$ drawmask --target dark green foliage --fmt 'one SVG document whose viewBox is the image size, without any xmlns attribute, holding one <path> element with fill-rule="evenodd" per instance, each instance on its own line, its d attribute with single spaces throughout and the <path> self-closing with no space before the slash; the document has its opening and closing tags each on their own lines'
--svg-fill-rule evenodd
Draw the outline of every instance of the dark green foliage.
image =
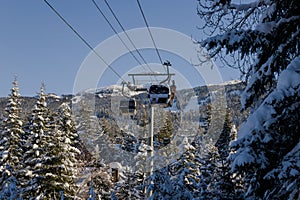
<svg viewBox="0 0 300 200">
<path fill-rule="evenodd" d="M 93 188 L 93 190 L 98 199 L 102 199 L 106 200 L 111 199 L 111 194 L 113 186 L 113 184 L 111 180 L 111 177 L 105 169 L 98 168 L 94 168 L 92 172 L 91 173 L 91 177 L 90 188 Z"/>
<path fill-rule="evenodd" d="M 81 152 L 75 147 L 79 144 L 78 137 L 76 131 L 74 122 L 71 115 L 71 111 L 68 105 L 63 103 L 60 107 L 58 113 L 57 124 L 49 133 L 47 149 L 45 156 L 45 161 L 43 170 L 45 170 L 45 177 L 47 181 L 46 188 L 48 189 L 45 191 L 47 198 L 59 198 L 59 197 L 63 191 L 65 197 L 74 198 L 77 188 L 76 181 L 77 181 L 75 177 L 78 175 L 78 167 L 79 163 L 77 159 L 79 153 Z"/>
<path fill-rule="evenodd" d="M 123 180 L 115 184 L 115 186 L 114 190 L 112 194 L 112 199 L 117 200 L 134 200 L 145 199 L 146 197 L 146 189 L 144 184 L 145 176 L 144 178 L 144 173 L 137 172 L 125 171 Z"/>
<path fill-rule="evenodd" d="M 175 190 L 173 186 L 173 184 L 171 180 L 171 173 L 169 167 L 165 167 L 158 170 L 154 171 L 152 175 L 146 179 L 148 183 L 145 185 L 149 186 L 147 188 L 147 195 L 149 195 L 150 190 L 152 193 L 151 197 L 149 199 L 153 200 L 160 199 L 173 199 L 174 196 L 176 191 Z"/>
<path fill-rule="evenodd" d="M 198 196 L 199 196 L 200 192 L 199 190 L 200 186 L 200 159 L 196 152 L 196 150 L 193 146 L 189 144 L 186 137 L 181 145 L 182 150 L 182 154 L 176 163 L 170 165 L 169 169 L 170 169 L 173 176 L 175 176 L 172 180 L 173 186 L 175 191 L 174 192 L 173 197 L 176 199 L 192 199 Z"/>
<path fill-rule="evenodd" d="M 24 140 L 23 122 L 22 122 L 20 114 L 21 112 L 21 108 L 19 90 L 17 81 L 15 80 L 13 83 L 13 87 L 11 90 L 6 108 L 6 113 L 5 118 L 3 122 L 3 131 L 0 132 L 0 187 L 1 185 L 0 194 L 0 199 L 16 199 L 19 195 L 19 191 L 18 187 L 20 184 L 18 180 L 21 176 L 20 171 L 22 168 L 22 160 Z"/>
<path fill-rule="evenodd" d="M 25 185 L 23 191 L 22 198 L 42 198 L 44 195 L 45 186 L 47 182 L 45 178 L 46 173 L 43 169 L 45 160 L 44 160 L 47 149 L 47 144 L 49 137 L 49 121 L 48 110 L 46 101 L 46 97 L 44 93 L 44 84 L 41 88 L 40 95 L 32 111 L 32 115 L 30 119 L 26 147 L 26 151 L 24 154 L 24 179 L 21 183 Z"/>
<path fill-rule="evenodd" d="M 80 152 L 75 146 L 78 141 L 78 137 L 75 130 L 75 126 L 71 116 L 70 108 L 66 104 L 62 104 L 57 115 L 55 116 L 51 115 L 47 106 L 46 100 L 46 96 L 44 92 L 44 86 L 42 86 L 39 98 L 34 107 L 29 123 L 27 146 L 27 150 L 24 155 L 24 164 L 22 186 L 22 197 L 26 199 L 28 198 L 57 199 L 63 195 L 67 198 L 74 198 L 76 190 L 76 166 L 77 162 L 76 157 Z"/>
<path fill-rule="evenodd" d="M 168 112 L 165 117 L 163 126 L 162 127 L 158 132 L 155 138 L 159 144 L 156 144 L 160 147 L 161 147 L 165 146 L 169 144 L 172 138 L 173 131 L 173 122 L 172 117 L 170 112 Z"/>
<path fill-rule="evenodd" d="M 223 129 L 218 140 L 215 145 L 217 147 L 218 155 L 216 159 L 217 163 L 214 174 L 215 174 L 214 182 L 212 184 L 214 188 L 214 192 L 215 198 L 220 199 L 241 199 L 240 193 L 243 192 L 240 188 L 238 177 L 234 177 L 231 171 L 231 163 L 228 157 L 231 153 L 230 144 L 233 140 L 236 140 L 236 131 L 232 123 L 232 119 L 230 109 L 227 109 Z"/>
<path fill-rule="evenodd" d="M 299 0 L 285 1 L 281 0 L 261 1 L 256 1 L 252 3 L 242 3 L 243 5 L 236 4 L 231 1 L 200 1 L 198 10 L 205 23 L 203 30 L 210 31 L 211 35 L 200 44 L 207 48 L 211 56 L 216 57 L 230 65 L 239 68 L 247 85 L 242 95 L 242 105 L 243 109 L 251 108 L 252 110 L 246 122 L 239 131 L 240 137 L 233 145 L 234 154 L 230 157 L 232 161 L 232 169 L 235 173 L 244 178 L 243 182 L 247 189 L 244 198 L 255 199 L 299 199 L 299 161 L 297 165 L 295 160 L 299 160 L 299 113 L 300 107 L 299 103 L 300 90 L 299 75 L 300 57 L 299 45 L 300 37 L 300 4 Z M 234 59 L 226 59 L 231 55 Z"/>
</svg>

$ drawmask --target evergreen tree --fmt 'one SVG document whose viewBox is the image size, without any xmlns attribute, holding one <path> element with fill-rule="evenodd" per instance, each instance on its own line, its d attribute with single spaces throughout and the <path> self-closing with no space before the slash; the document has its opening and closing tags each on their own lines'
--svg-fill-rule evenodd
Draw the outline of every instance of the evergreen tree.
<svg viewBox="0 0 300 200">
<path fill-rule="evenodd" d="M 158 132 L 157 136 L 156 137 L 159 143 L 159 147 L 162 147 L 168 145 L 170 142 L 172 137 L 173 129 L 172 117 L 170 112 L 168 112 L 165 116 L 165 118 L 163 126 Z"/>
<path fill-rule="evenodd" d="M 238 183 L 236 179 L 240 177 L 234 177 L 231 172 L 231 161 L 227 159 L 231 152 L 230 145 L 231 142 L 236 139 L 236 132 L 232 123 L 232 118 L 230 113 L 230 109 L 227 109 L 223 129 L 218 140 L 215 145 L 218 151 L 218 155 L 216 159 L 217 164 L 213 174 L 214 178 L 214 182 L 212 182 L 211 187 L 213 191 L 212 191 L 214 198 L 219 199 L 237 199 L 242 198 L 238 195 L 240 195 L 240 189 Z"/>
<path fill-rule="evenodd" d="M 95 199 L 101 199 L 106 200 L 111 199 L 111 195 L 113 188 L 113 182 L 112 182 L 110 174 L 108 173 L 106 168 L 102 167 L 103 168 L 94 168 L 91 174 L 90 191 L 93 191 L 94 195 L 98 198 Z"/>
<path fill-rule="evenodd" d="M 198 151 L 200 150 L 201 151 L 201 155 L 200 164 L 201 164 L 200 171 L 199 180 L 200 178 L 199 186 L 198 191 L 199 189 L 199 199 L 203 200 L 208 199 L 213 199 L 214 195 L 214 187 L 213 185 L 216 180 L 215 179 L 216 177 L 215 172 L 218 166 L 218 159 L 219 157 L 218 150 L 211 141 L 208 141 L 201 149 L 197 149 Z"/>
<path fill-rule="evenodd" d="M 68 151 L 70 154 L 73 163 L 77 163 L 76 156 L 76 155 L 81 153 L 80 152 L 76 147 L 79 146 L 80 140 L 79 135 L 78 135 L 75 123 L 70 107 L 67 103 L 63 103 L 59 108 L 58 120 L 57 125 L 58 123 L 58 129 L 63 132 L 64 138 L 66 141 L 66 142 L 70 144 L 69 150 Z M 75 155 L 75 159 L 74 157 Z"/>
<path fill-rule="evenodd" d="M 181 151 L 182 155 L 174 162 L 165 167 L 155 171 L 149 180 L 150 180 L 151 186 L 148 190 L 152 190 L 152 194 L 150 199 L 194 199 L 200 196 L 200 190 L 199 192 L 200 185 L 200 159 L 197 153 L 195 148 L 189 144 L 187 138 L 185 138 L 180 146 Z"/>
<path fill-rule="evenodd" d="M 6 112 L 6 117 L 3 123 L 4 129 L 0 135 L 0 175 L 1 173 L 0 182 L 1 187 L 0 192 L 0 199 L 17 199 L 19 192 L 19 185 L 20 171 L 23 167 L 22 162 L 23 149 L 22 149 L 24 142 L 24 132 L 22 127 L 23 123 L 20 116 L 21 112 L 20 97 L 18 85 L 16 79 L 13 83 L 13 87 L 9 96 L 8 103 L 5 110 Z"/>
<path fill-rule="evenodd" d="M 49 115 L 48 117 L 49 112 L 46 101 L 46 96 L 44 92 L 44 85 L 42 85 L 39 97 L 32 111 L 32 115 L 30 119 L 29 126 L 29 131 L 26 146 L 26 151 L 24 154 L 24 177 L 22 181 L 23 187 L 23 198 L 28 199 L 32 198 L 37 199 L 41 199 L 45 198 L 46 184 L 47 186 L 46 172 L 44 169 L 44 167 L 48 144 L 49 138 Z"/>
<path fill-rule="evenodd" d="M 44 85 L 42 85 L 39 97 L 32 111 L 28 126 L 29 128 L 27 137 L 26 150 L 24 154 L 24 159 L 25 167 L 23 171 L 23 177 L 22 181 L 23 187 L 23 193 L 22 197 L 25 199 L 53 199 L 66 198 L 71 199 L 75 197 L 75 193 L 77 188 L 76 184 L 77 166 L 78 162 L 76 156 L 81 153 L 76 147 L 78 144 L 78 136 L 75 129 L 75 125 L 71 115 L 71 111 L 68 105 L 64 103 L 60 106 L 59 111 L 55 116 L 51 115 L 46 102 L 46 95 L 44 92 Z"/>
<path fill-rule="evenodd" d="M 98 119 L 94 114 L 93 109 L 94 109 L 89 101 L 84 97 L 83 98 L 79 103 L 78 107 L 75 114 L 76 118 L 75 119 L 76 124 L 76 128 L 80 137 L 81 141 L 84 143 L 86 148 L 91 152 L 93 152 L 95 147 L 95 142 L 98 138 L 100 134 L 101 129 L 100 124 Z"/>
<path fill-rule="evenodd" d="M 205 110 L 204 114 L 201 118 L 201 120 L 200 118 L 201 122 L 200 127 L 201 125 L 204 129 L 204 133 L 206 134 L 210 126 L 212 117 L 212 106 L 210 102 L 205 108 Z"/>
<path fill-rule="evenodd" d="M 146 195 L 149 195 L 151 190 L 152 193 L 149 199 L 151 200 L 162 199 L 167 199 L 165 200 L 171 199 L 169 200 L 173 199 L 173 196 L 175 192 L 172 181 L 171 180 L 171 172 L 168 166 L 155 171 L 154 171 L 152 175 L 146 179 L 148 183 L 147 191 Z"/>
<path fill-rule="evenodd" d="M 72 118 L 70 107 L 64 102 L 59 109 L 57 122 L 55 128 L 48 131 L 48 142 L 43 160 L 44 165 L 43 169 L 45 172 L 45 178 L 47 181 L 46 186 L 45 195 L 47 199 L 58 199 L 63 192 L 64 198 L 74 198 L 77 188 L 76 182 L 76 178 L 78 174 L 78 161 L 76 158 L 80 152 L 75 146 L 79 143 L 75 128 L 75 124 Z"/>
<path fill-rule="evenodd" d="M 279 0 L 267 0 L 257 1 L 246 4 L 237 4 L 230 1 L 219 0 L 215 1 L 205 1 L 199 0 L 199 15 L 206 21 L 203 30 L 210 31 L 212 36 L 200 43 L 208 49 L 211 56 L 218 55 L 220 59 L 229 63 L 225 54 L 232 56 L 240 61 L 232 64 L 239 67 L 247 84 L 242 96 L 242 103 L 243 109 L 252 108 L 252 112 L 244 125 L 240 128 L 238 140 L 232 144 L 235 152 L 231 157 L 233 171 L 245 177 L 247 189 L 244 198 L 261 199 L 274 199 L 278 198 L 289 199 L 299 199 L 299 171 L 300 163 L 294 161 L 299 159 L 299 143 L 300 77 L 300 55 L 299 51 L 300 25 L 300 3 L 296 0 L 287 1 Z M 281 190 L 280 186 L 286 187 L 287 190 Z M 292 187 L 287 188 L 287 184 Z"/>
<path fill-rule="evenodd" d="M 135 166 L 132 168 L 127 169 L 122 172 L 121 180 L 116 183 L 112 196 L 115 199 L 145 199 L 146 195 L 146 186 L 145 188 L 146 174 L 147 170 L 149 170 L 149 167 L 147 158 L 149 158 L 148 152 L 149 146 L 142 143 L 141 143 L 137 151 L 139 152 L 134 156 L 135 162 Z"/>
<path fill-rule="evenodd" d="M 145 176 L 144 178 L 144 173 L 137 172 L 133 172 L 128 170 L 124 172 L 124 176 L 123 180 L 116 183 L 114 190 L 112 194 L 112 199 L 119 200 L 134 200 L 145 199 L 145 191 L 144 182 Z"/>
<path fill-rule="evenodd" d="M 199 195 L 199 188 L 200 178 L 199 180 L 200 174 L 200 158 L 196 155 L 196 150 L 193 146 L 189 144 L 187 138 L 185 138 L 180 146 L 182 154 L 176 163 L 172 164 L 170 167 L 173 172 L 173 176 L 175 173 L 176 175 L 172 180 L 173 185 L 174 189 L 174 193 L 172 198 L 177 199 L 193 199 Z"/>
<path fill-rule="evenodd" d="M 219 154 L 222 158 L 225 161 L 229 155 L 230 152 L 229 145 L 233 138 L 232 137 L 231 132 L 233 125 L 232 126 L 232 121 L 229 108 L 227 109 L 225 117 L 225 119 L 222 131 L 217 142 L 216 141 L 216 146 L 218 149 Z"/>
</svg>

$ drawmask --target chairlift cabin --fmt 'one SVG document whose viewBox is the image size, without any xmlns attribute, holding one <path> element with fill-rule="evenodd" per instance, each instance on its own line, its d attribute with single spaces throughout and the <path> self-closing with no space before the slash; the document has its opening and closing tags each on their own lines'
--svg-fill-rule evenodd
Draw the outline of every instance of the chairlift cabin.
<svg viewBox="0 0 300 200">
<path fill-rule="evenodd" d="M 173 85 L 170 86 L 170 83 L 171 77 L 175 75 L 174 73 L 170 73 L 169 70 L 169 66 L 171 66 L 170 62 L 168 61 L 167 61 L 162 65 L 166 67 L 167 73 L 153 73 L 155 72 L 149 73 L 142 73 L 128 74 L 128 76 L 131 76 L 133 80 L 133 85 L 137 85 L 137 77 L 150 77 L 150 78 L 154 77 L 158 82 L 157 78 L 166 76 L 166 78 L 159 82 L 155 84 L 151 83 L 151 84 L 147 91 L 148 93 L 149 102 L 151 106 L 168 107 L 172 106 L 172 102 L 175 96 L 176 86 L 175 87 L 175 82 L 173 80 Z M 135 88 L 131 87 L 131 90 L 138 91 L 137 88 Z M 141 88 L 144 89 L 146 88 Z"/>
<path fill-rule="evenodd" d="M 122 114 L 127 115 L 125 114 L 130 115 L 135 115 L 136 113 L 136 103 L 135 99 L 131 98 L 129 99 L 122 99 L 120 100 L 120 104 L 119 109 Z"/>
<path fill-rule="evenodd" d="M 168 85 L 151 85 L 149 89 L 149 91 L 148 95 L 150 103 L 153 107 L 153 105 L 158 105 L 167 106 L 169 102 L 171 93 Z"/>
<path fill-rule="evenodd" d="M 173 100 L 175 96 L 176 87 L 173 79 L 173 84 L 170 88 L 170 84 L 171 76 L 173 75 L 175 75 L 170 73 L 169 68 L 171 65 L 172 64 L 168 61 L 167 61 L 163 63 L 163 66 L 165 66 L 167 70 L 167 78 L 159 83 L 159 85 L 151 85 L 148 92 L 148 95 L 151 106 L 160 105 L 158 106 L 167 107 L 171 107 L 172 105 Z"/>
<path fill-rule="evenodd" d="M 119 109 L 121 114 L 125 115 L 127 114 L 132 116 L 136 114 L 136 104 L 137 104 L 135 99 L 125 94 L 124 89 L 125 89 L 125 85 L 127 85 L 127 88 L 130 90 L 132 90 L 132 87 L 134 87 L 128 84 L 130 83 L 122 82 L 122 95 L 126 98 L 124 98 L 120 100 Z"/>
</svg>

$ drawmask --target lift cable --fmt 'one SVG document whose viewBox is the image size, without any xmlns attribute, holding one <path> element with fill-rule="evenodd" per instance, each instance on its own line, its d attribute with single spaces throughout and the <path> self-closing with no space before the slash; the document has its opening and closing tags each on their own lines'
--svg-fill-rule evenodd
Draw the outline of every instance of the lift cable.
<svg viewBox="0 0 300 200">
<path fill-rule="evenodd" d="M 104 13 L 95 1 L 96 0 L 92 0 L 93 3 L 99 12 L 105 20 L 109 25 L 110 27 L 113 31 L 118 37 L 122 43 L 126 48 L 132 56 L 137 62 L 138 64 L 142 66 L 144 70 L 146 70 L 142 64 L 130 49 L 124 41 L 120 36 L 119 34 L 110 22 L 108 18 L 106 17 Z"/>
<path fill-rule="evenodd" d="M 105 64 L 110 68 L 112 72 L 116 74 L 122 81 L 127 82 L 122 77 L 111 65 L 106 62 L 104 58 L 100 56 L 88 42 L 72 27 L 70 23 L 68 23 L 58 11 L 46 0 L 44 0 L 44 1 L 53 12 L 69 27 L 89 49 Z"/>
<path fill-rule="evenodd" d="M 123 31 L 130 42 L 140 57 L 152 73 L 154 73 L 154 72 L 150 67 L 145 59 L 137 48 L 132 40 L 129 36 L 127 32 L 123 26 L 113 10 L 109 4 L 107 0 L 104 0 L 105 3 L 114 17 L 117 22 Z"/>
<path fill-rule="evenodd" d="M 144 21 L 146 25 L 152 41 L 155 48 L 157 54 L 162 65 L 163 65 L 163 62 L 157 47 L 153 36 L 150 29 L 149 25 L 147 21 L 144 13 L 140 3 L 139 0 L 137 0 L 138 5 L 141 13 L 143 17 Z"/>
</svg>

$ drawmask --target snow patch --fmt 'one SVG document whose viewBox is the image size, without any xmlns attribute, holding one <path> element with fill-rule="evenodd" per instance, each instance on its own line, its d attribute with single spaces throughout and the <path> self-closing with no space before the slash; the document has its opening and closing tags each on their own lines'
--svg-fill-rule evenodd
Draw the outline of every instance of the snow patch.
<svg viewBox="0 0 300 200">
<path fill-rule="evenodd" d="M 198 104 L 198 98 L 197 96 L 193 96 L 193 98 L 192 96 L 188 103 L 184 109 L 185 113 L 186 112 L 193 110 L 197 110 L 199 105 Z"/>
</svg>

